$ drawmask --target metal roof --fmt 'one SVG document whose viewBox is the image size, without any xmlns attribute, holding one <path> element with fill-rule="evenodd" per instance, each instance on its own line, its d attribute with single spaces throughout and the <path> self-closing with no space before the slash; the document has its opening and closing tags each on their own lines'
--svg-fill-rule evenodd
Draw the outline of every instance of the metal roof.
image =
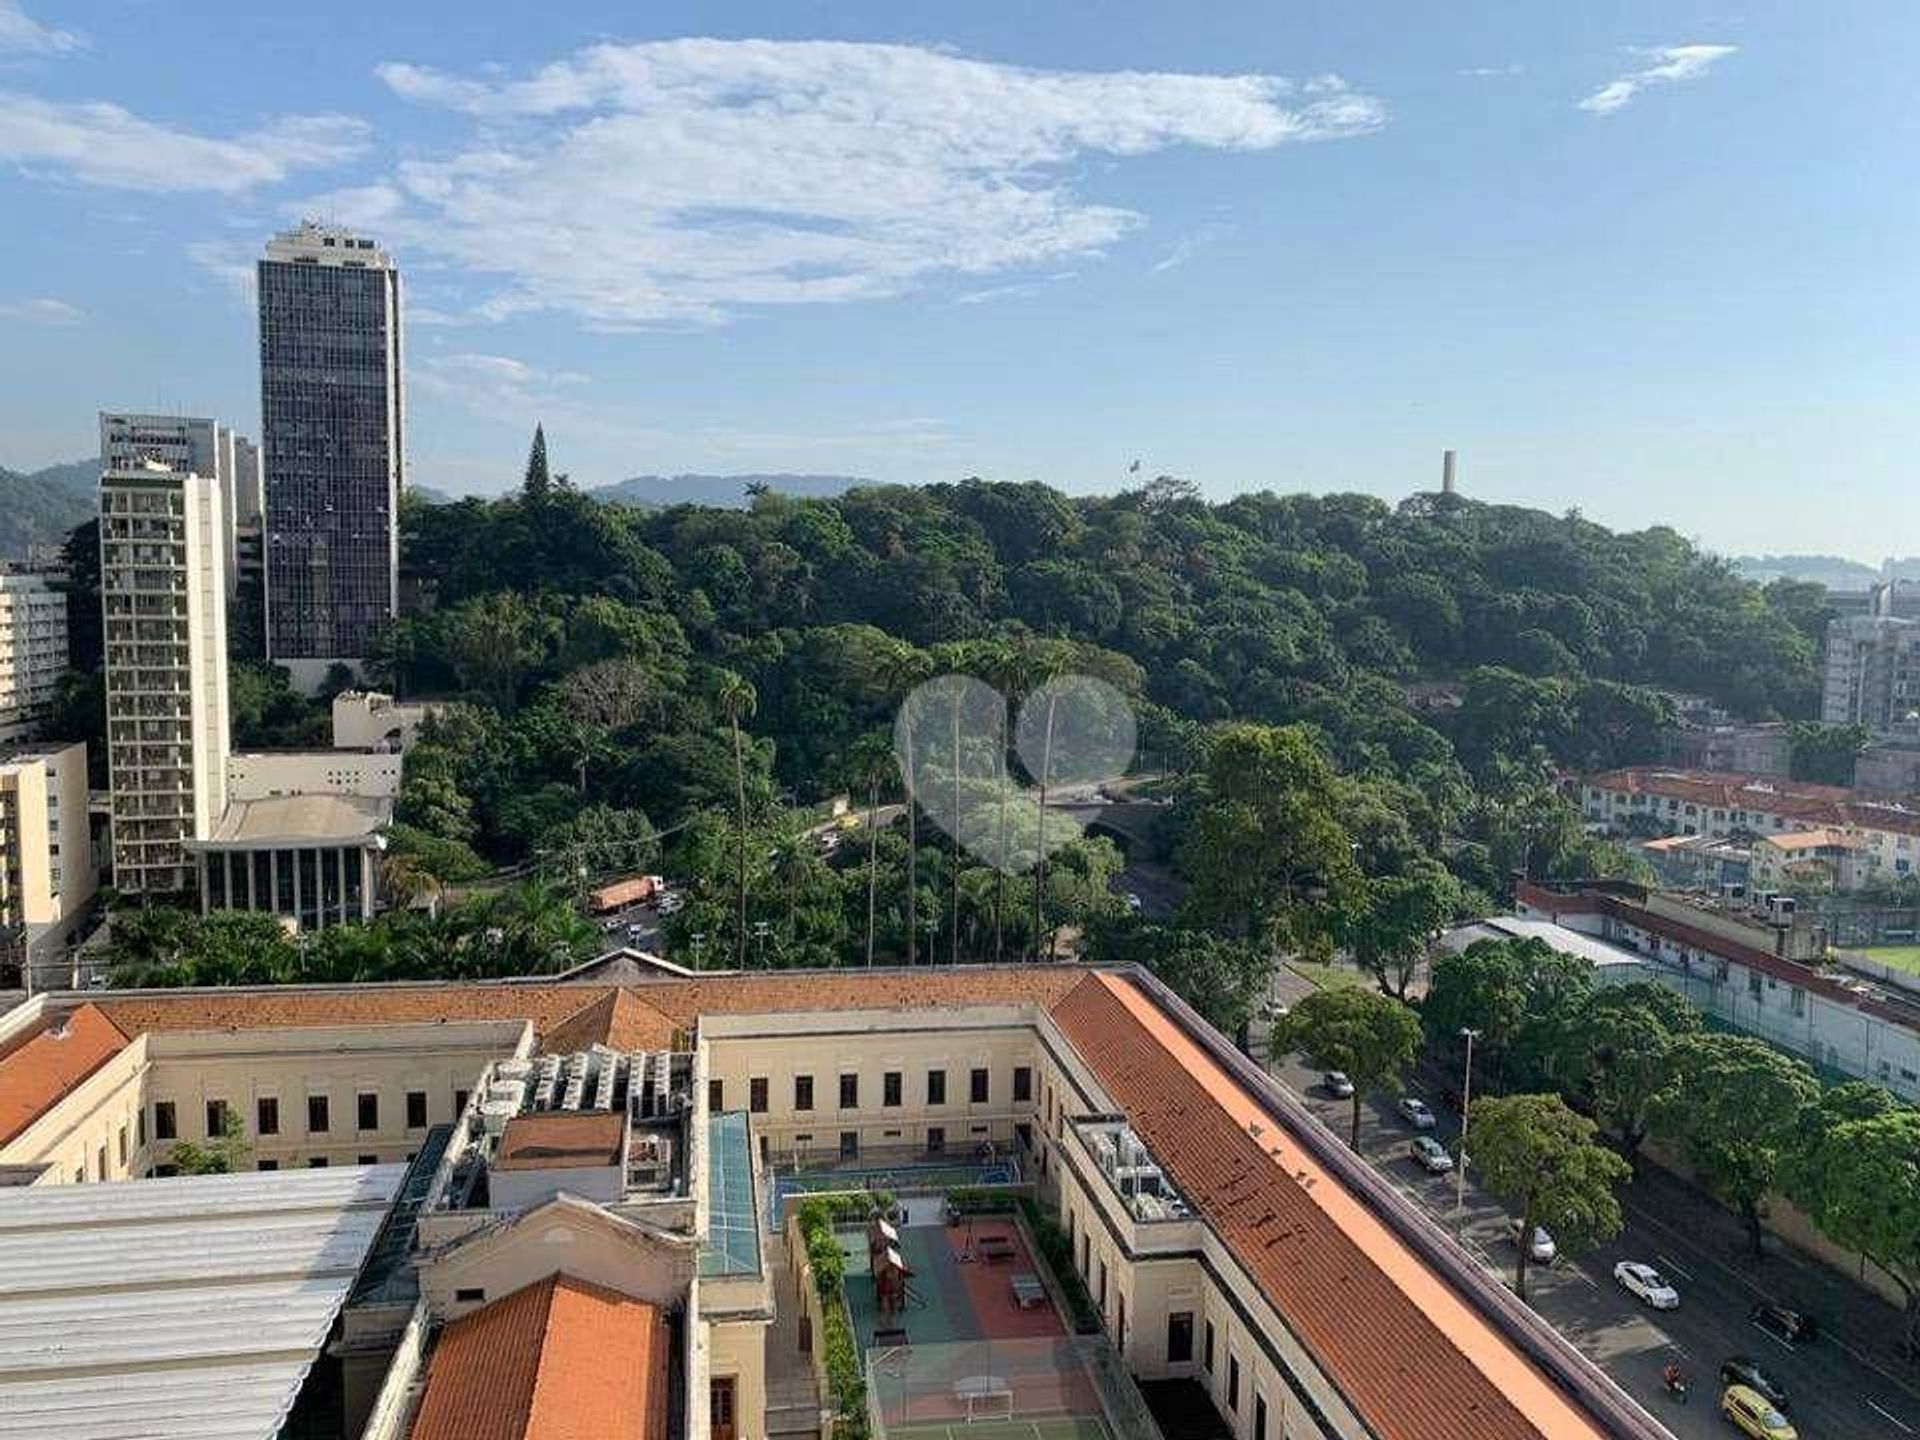
<svg viewBox="0 0 1920 1440">
<path fill-rule="evenodd" d="M 0 1190 L 0 1436 L 7 1440 L 159 1440 L 163 1437 L 269 1440 L 278 1433 L 401 1186 L 408 1167 L 385 1165 Z"/>
</svg>

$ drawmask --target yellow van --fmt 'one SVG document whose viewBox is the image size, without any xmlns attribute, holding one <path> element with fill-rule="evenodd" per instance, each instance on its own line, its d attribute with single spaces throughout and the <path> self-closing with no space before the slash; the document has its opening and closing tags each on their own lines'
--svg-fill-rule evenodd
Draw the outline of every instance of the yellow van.
<svg viewBox="0 0 1920 1440">
<path fill-rule="evenodd" d="M 1756 1391 L 1744 1385 L 1730 1385 L 1723 1393 L 1720 1407 L 1723 1414 L 1741 1433 L 1757 1440 L 1797 1440 L 1797 1431 L 1768 1400 Z"/>
</svg>

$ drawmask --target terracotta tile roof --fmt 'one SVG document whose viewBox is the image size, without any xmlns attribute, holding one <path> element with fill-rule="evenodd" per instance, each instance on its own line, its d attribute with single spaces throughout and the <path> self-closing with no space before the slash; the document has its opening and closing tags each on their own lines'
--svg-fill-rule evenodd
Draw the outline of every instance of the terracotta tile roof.
<svg viewBox="0 0 1920 1440">
<path fill-rule="evenodd" d="M 658 1307 L 562 1274 L 527 1287 L 447 1325 L 431 1357 L 426 1387 L 410 1431 L 410 1440 L 666 1440 L 668 1422 L 669 1326 Z"/>
<path fill-rule="evenodd" d="M 1866 799 L 1850 789 L 1771 777 L 1650 767 L 1632 767 L 1580 777 L 1581 786 L 1617 793 L 1645 794 L 1716 809 L 1739 810 L 1784 816 L 1811 826 L 1848 827 L 1920 835 L 1920 809 Z"/>
<path fill-rule="evenodd" d="M 1085 972 L 1072 966 L 927 968 L 919 971 L 882 970 L 870 973 L 853 970 L 717 976 L 688 980 L 662 980 L 633 987 L 632 991 L 685 1027 L 704 1014 L 745 1014 L 790 1011 L 909 1010 L 995 1004 L 1035 1004 L 1048 1007 L 1071 990 Z"/>
<path fill-rule="evenodd" d="M 1133 1126 L 1377 1436 L 1385 1440 L 1531 1440 L 1604 1434 L 1476 1308 L 1290 1136 L 1284 1120 L 1252 1096 L 1127 980 L 1113 975 L 1088 975 L 1053 1010 L 1054 1019 L 1128 1114 Z"/>
<path fill-rule="evenodd" d="M 449 983 L 434 985 L 382 985 L 182 991 L 176 994 L 152 993 L 100 1001 L 101 1008 L 128 1034 L 156 1031 L 209 1030 L 415 1023 L 460 1020 L 531 1020 L 542 1034 L 605 993 L 577 986 L 482 983 Z"/>
<path fill-rule="evenodd" d="M 679 1024 L 626 988 L 601 992 L 589 1003 L 541 1036 L 542 1048 L 550 1053 L 567 1053 L 598 1044 L 622 1051 L 662 1049 L 671 1045 Z"/>
<path fill-rule="evenodd" d="M 0 1146 L 13 1140 L 72 1089 L 128 1045 L 130 1038 L 91 1002 L 51 1022 L 0 1058 Z"/>
<path fill-rule="evenodd" d="M 570 1112 L 550 1114 L 520 1114 L 508 1120 L 492 1168 L 499 1170 L 544 1169 L 611 1166 L 620 1164 L 625 1133 L 624 1117 L 618 1112 Z"/>
</svg>

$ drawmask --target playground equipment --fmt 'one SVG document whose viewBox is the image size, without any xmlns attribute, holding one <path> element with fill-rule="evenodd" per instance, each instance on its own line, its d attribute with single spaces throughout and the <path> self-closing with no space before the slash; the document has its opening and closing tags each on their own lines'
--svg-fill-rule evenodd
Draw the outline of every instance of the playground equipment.
<svg viewBox="0 0 1920 1440">
<path fill-rule="evenodd" d="M 898 1231 L 888 1219 L 876 1217 L 869 1222 L 867 1235 L 869 1264 L 874 1286 L 875 1307 L 878 1314 L 891 1317 L 899 1314 L 912 1295 L 908 1283 L 914 1273 L 902 1256 Z"/>
</svg>

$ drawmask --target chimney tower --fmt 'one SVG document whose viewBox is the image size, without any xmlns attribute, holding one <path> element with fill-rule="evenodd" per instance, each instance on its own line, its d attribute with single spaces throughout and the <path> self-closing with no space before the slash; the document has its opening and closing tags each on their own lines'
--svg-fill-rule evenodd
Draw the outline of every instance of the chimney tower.
<svg viewBox="0 0 1920 1440">
<path fill-rule="evenodd" d="M 1442 480 L 1441 493 L 1445 495 L 1452 495 L 1456 493 L 1456 452 L 1452 449 L 1443 450 Z"/>
</svg>

